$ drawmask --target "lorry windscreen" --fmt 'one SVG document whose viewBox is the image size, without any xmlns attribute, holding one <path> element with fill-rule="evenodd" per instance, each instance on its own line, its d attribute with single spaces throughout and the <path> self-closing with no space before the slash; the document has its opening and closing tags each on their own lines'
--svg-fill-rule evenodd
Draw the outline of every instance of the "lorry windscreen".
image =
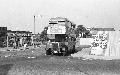
<svg viewBox="0 0 120 75">
<path fill-rule="evenodd" d="M 55 34 L 55 38 L 54 39 L 50 39 L 52 43 L 53 42 L 65 42 L 66 41 L 66 37 L 65 34 Z"/>
<path fill-rule="evenodd" d="M 65 42 L 66 38 L 65 34 L 55 34 L 55 42 Z"/>
</svg>

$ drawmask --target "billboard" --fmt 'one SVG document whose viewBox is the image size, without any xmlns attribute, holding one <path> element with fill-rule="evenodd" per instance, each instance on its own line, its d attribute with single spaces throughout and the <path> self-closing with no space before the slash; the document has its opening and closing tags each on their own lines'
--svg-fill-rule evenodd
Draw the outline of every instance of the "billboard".
<svg viewBox="0 0 120 75">
<path fill-rule="evenodd" d="M 108 38 L 109 36 L 108 31 L 97 31 L 99 32 L 95 35 L 93 35 L 93 40 L 92 45 L 91 54 L 98 55 L 103 55 L 108 46 L 107 47 L 108 42 Z"/>
<path fill-rule="evenodd" d="M 52 25 L 48 27 L 47 34 L 65 34 L 66 32 L 66 27 L 61 25 Z"/>
</svg>

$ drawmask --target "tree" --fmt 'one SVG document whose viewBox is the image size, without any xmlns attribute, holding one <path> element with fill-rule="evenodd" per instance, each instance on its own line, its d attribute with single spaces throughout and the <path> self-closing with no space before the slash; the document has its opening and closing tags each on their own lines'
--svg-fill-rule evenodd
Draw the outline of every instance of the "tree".
<svg viewBox="0 0 120 75">
<path fill-rule="evenodd" d="M 81 34 L 87 30 L 85 29 L 87 28 L 83 27 L 83 25 L 78 25 L 75 31 L 76 35 L 76 37 L 80 36 L 78 35 Z"/>
<path fill-rule="evenodd" d="M 42 42 L 45 41 L 49 40 L 48 39 L 47 34 L 48 27 L 45 27 L 43 31 L 41 33 L 40 38 Z"/>
<path fill-rule="evenodd" d="M 79 35 L 79 34 L 83 34 L 82 38 L 83 37 L 86 38 L 87 37 L 91 37 L 90 31 L 86 29 L 83 25 L 78 25 L 75 31 L 76 37 L 80 36 Z"/>
</svg>

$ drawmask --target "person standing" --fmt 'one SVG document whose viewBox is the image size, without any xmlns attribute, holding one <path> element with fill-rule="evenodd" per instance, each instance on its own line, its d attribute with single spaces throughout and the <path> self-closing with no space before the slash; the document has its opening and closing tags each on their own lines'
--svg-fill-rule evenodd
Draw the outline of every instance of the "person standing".
<svg viewBox="0 0 120 75">
<path fill-rule="evenodd" d="M 24 45 L 24 49 L 25 51 L 27 47 L 27 43 L 25 43 Z"/>
<path fill-rule="evenodd" d="M 20 45 L 22 48 L 23 44 L 22 46 L 23 41 L 22 43 L 22 36 L 20 39 Z"/>
<path fill-rule="evenodd" d="M 17 36 L 16 43 L 17 48 L 19 48 L 20 40 L 19 36 L 18 38 Z"/>
<path fill-rule="evenodd" d="M 16 41 L 16 37 L 14 37 L 14 43 L 13 43 L 15 50 L 17 48 Z"/>
</svg>

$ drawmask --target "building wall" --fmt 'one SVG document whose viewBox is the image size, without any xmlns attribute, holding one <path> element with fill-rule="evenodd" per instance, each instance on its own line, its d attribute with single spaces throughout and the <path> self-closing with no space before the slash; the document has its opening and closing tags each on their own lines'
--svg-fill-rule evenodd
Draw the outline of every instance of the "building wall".
<svg viewBox="0 0 120 75">
<path fill-rule="evenodd" d="M 6 44 L 7 34 L 7 27 L 0 27 L 0 47 L 4 47 L 8 44 Z"/>
<path fill-rule="evenodd" d="M 105 52 L 105 56 L 111 56 L 120 57 L 120 31 L 109 31 L 109 38 L 107 46 L 108 44 L 108 46 Z"/>
<path fill-rule="evenodd" d="M 23 47 L 24 43 L 31 42 L 32 43 L 30 39 L 29 41 L 25 39 L 30 38 L 31 38 L 32 34 L 31 32 L 25 31 L 12 31 L 10 30 L 7 32 L 8 36 L 8 45 L 11 47 L 13 47 L 13 43 L 14 44 L 16 39 L 15 38 L 15 37 L 19 38 L 19 43 L 21 47 L 22 45 Z M 11 42 L 10 43 L 10 41 L 11 41 Z"/>
</svg>

